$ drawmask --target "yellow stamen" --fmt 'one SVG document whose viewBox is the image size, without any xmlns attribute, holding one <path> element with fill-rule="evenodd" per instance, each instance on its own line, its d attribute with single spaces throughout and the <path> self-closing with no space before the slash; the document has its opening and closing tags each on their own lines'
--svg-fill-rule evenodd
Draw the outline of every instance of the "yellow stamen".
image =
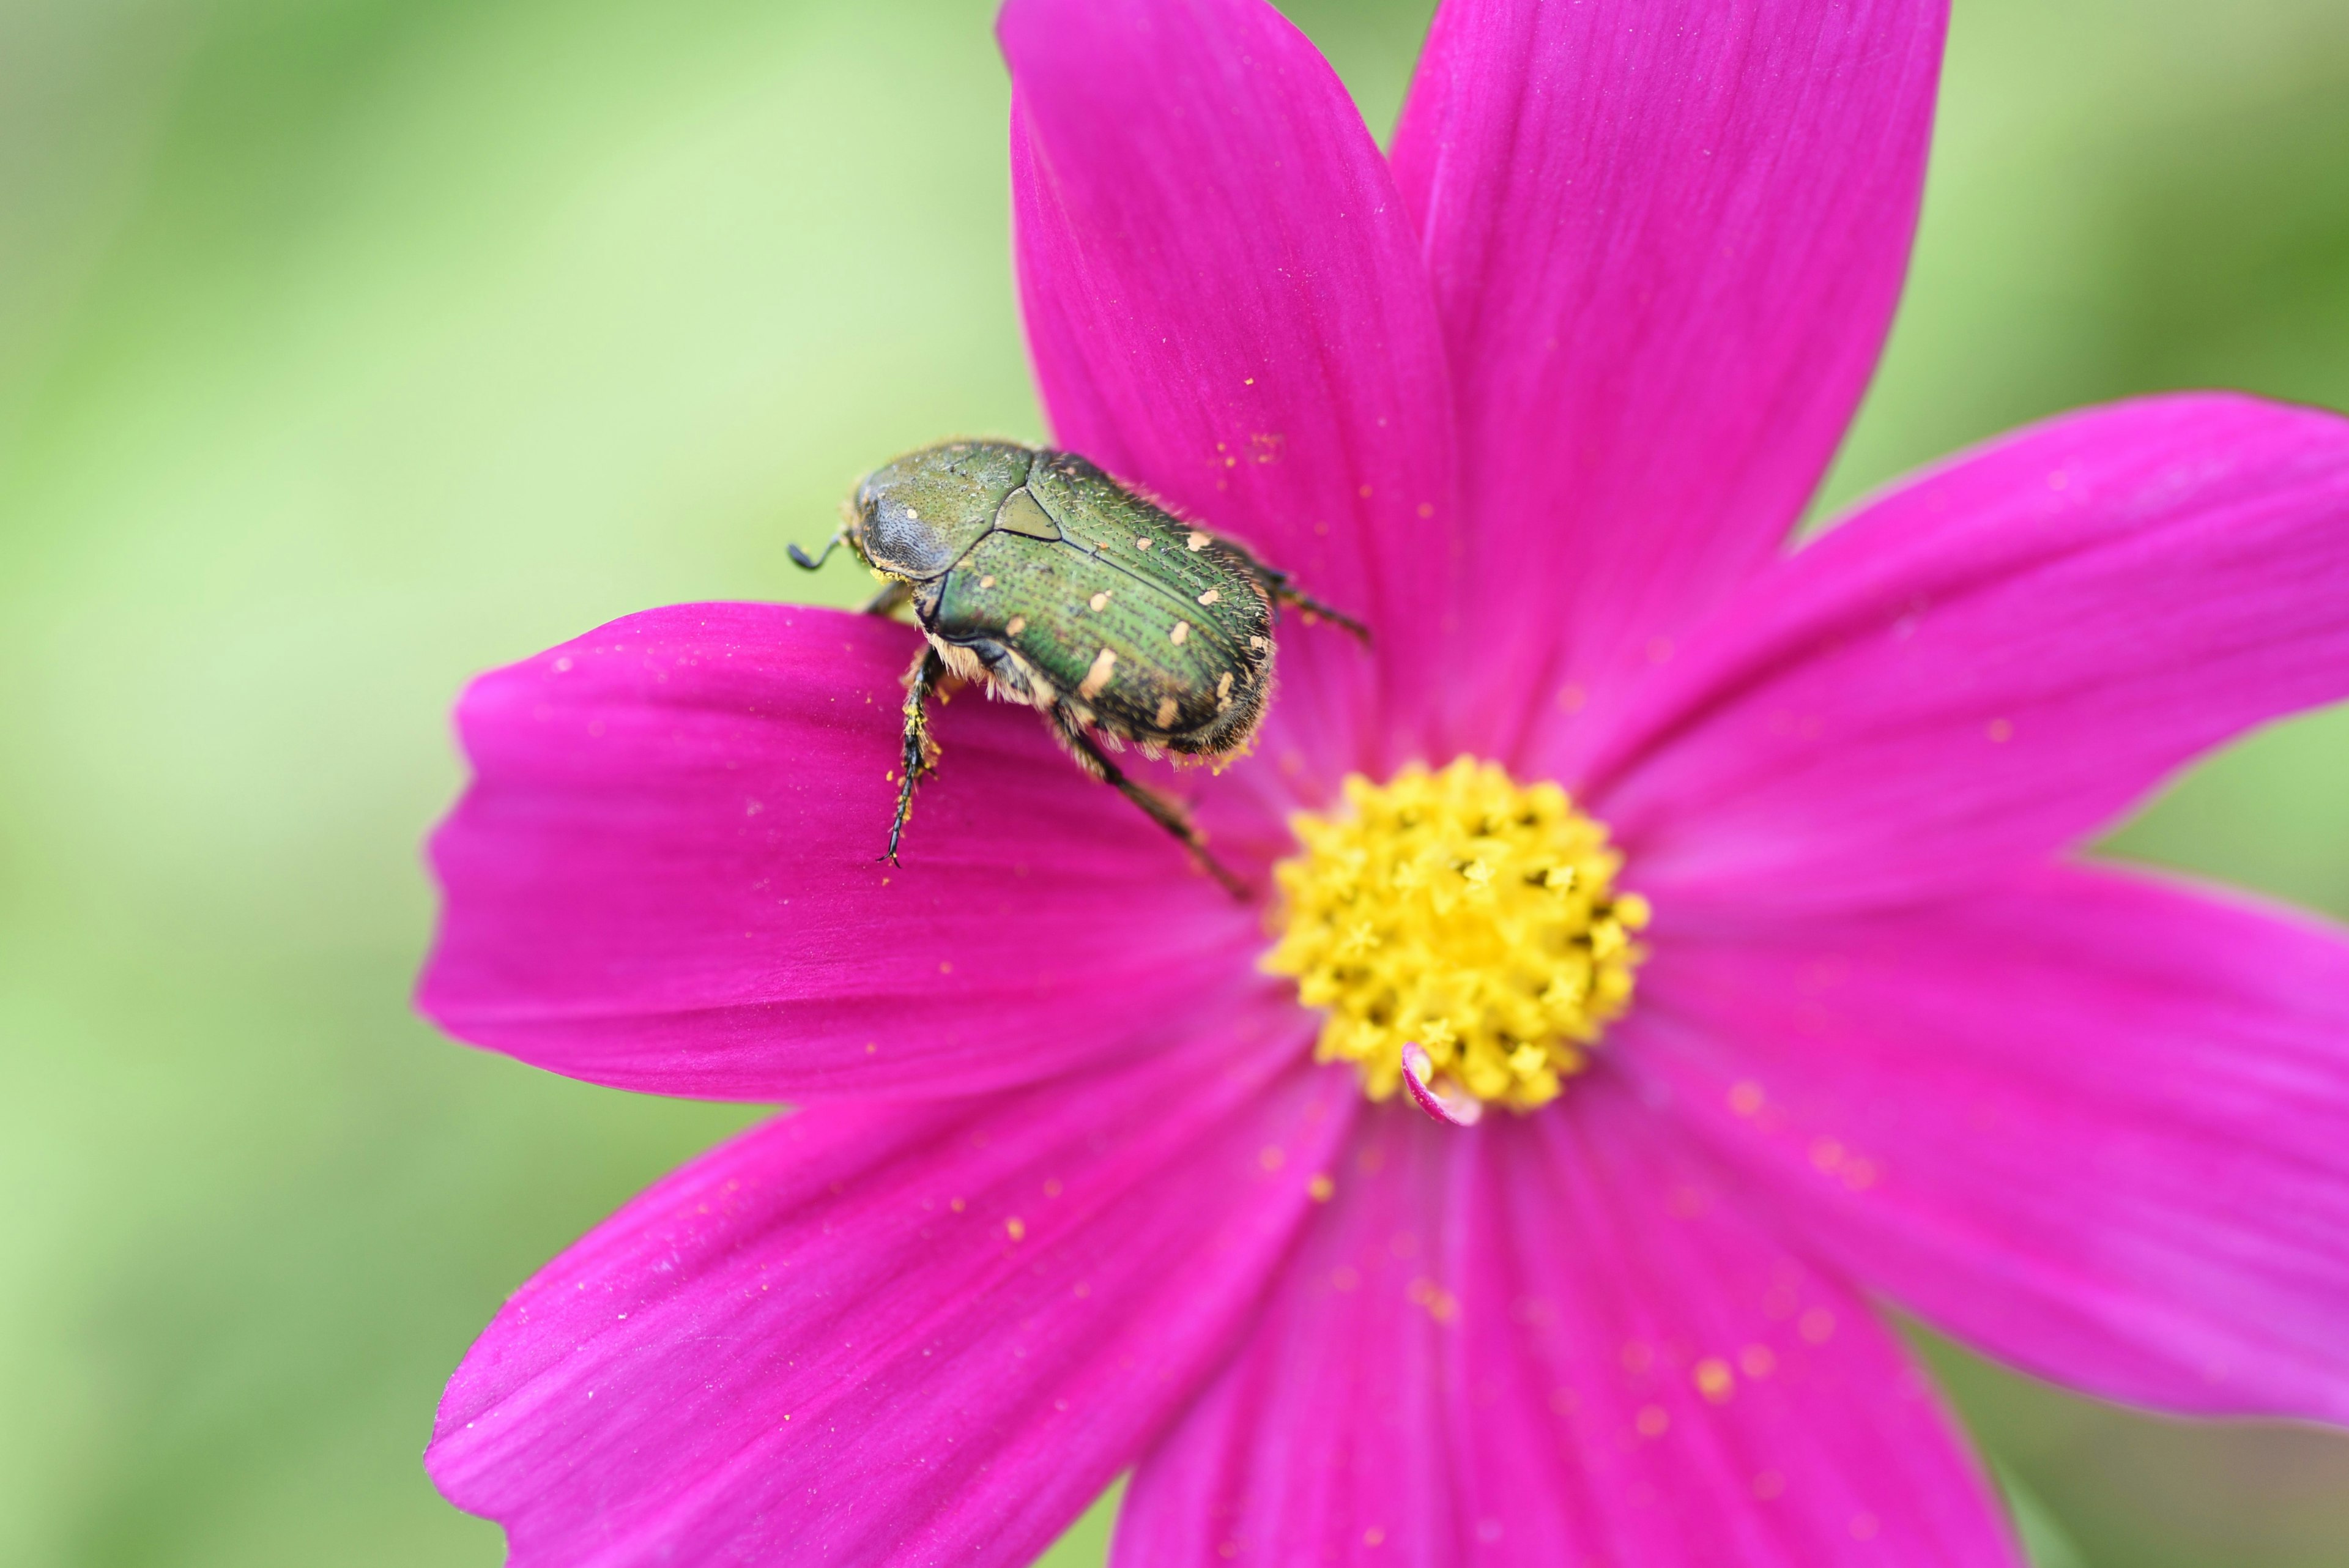
<svg viewBox="0 0 2349 1568">
<path fill-rule="evenodd" d="M 1613 888 L 1621 862 L 1602 825 L 1578 811 L 1555 784 L 1517 784 L 1499 765 L 1463 757 L 1435 774 L 1413 763 L 1382 786 L 1354 774 L 1343 784 L 1347 812 L 1291 817 L 1302 853 L 1278 865 L 1282 936 L 1261 967 L 1295 979 L 1303 1002 L 1327 1011 L 1316 1057 L 1356 1062 L 1371 1098 L 1386 1100 L 1402 1085 L 1404 1045 L 1419 1045 L 1437 1085 L 1526 1111 L 1557 1097 L 1564 1079 L 1582 1070 L 1606 1025 L 1628 1008 L 1644 950 L 1632 938 L 1650 919 L 1645 899 Z"/>
</svg>

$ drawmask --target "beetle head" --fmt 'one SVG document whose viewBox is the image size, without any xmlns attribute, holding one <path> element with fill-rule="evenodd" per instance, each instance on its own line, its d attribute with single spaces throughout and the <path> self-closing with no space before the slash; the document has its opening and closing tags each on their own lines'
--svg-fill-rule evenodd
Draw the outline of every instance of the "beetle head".
<svg viewBox="0 0 2349 1568">
<path fill-rule="evenodd" d="M 916 581 L 930 580 L 944 573 L 991 528 L 1004 499 L 1026 482 L 1035 454 L 1030 449 L 1010 443 L 963 441 L 936 445 L 903 456 L 869 475 L 858 488 L 847 540 L 874 568 Z"/>
</svg>

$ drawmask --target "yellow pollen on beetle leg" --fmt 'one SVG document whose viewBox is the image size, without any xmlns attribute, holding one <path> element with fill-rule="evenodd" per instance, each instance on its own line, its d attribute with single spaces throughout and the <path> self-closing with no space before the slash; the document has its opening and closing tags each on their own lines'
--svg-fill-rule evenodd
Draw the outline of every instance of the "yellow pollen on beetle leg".
<svg viewBox="0 0 2349 1568">
<path fill-rule="evenodd" d="M 1557 1098 L 1566 1079 L 1583 1070 L 1607 1025 L 1628 1009 L 1645 950 L 1634 939 L 1651 917 L 1646 900 L 1614 886 L 1622 863 L 1602 824 L 1583 814 L 1555 783 L 1517 784 L 1499 765 L 1464 757 L 1434 773 L 1414 763 L 1381 786 L 1356 774 L 1345 780 L 1343 810 L 1290 818 L 1301 851 L 1275 868 L 1281 897 L 1278 941 L 1260 967 L 1296 979 L 1300 1001 L 1325 1012 L 1316 1057 L 1356 1064 L 1370 1098 L 1386 1100 L 1402 1085 L 1405 1044 L 1426 1053 L 1428 1085 L 1527 1111 Z"/>
</svg>

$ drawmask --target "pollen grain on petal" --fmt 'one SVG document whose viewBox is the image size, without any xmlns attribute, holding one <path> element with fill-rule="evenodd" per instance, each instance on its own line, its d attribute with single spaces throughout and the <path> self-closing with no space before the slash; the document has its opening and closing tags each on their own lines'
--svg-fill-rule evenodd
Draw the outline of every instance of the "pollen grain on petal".
<svg viewBox="0 0 2349 1568">
<path fill-rule="evenodd" d="M 1564 1080 L 1582 1070 L 1606 1026 L 1628 1008 L 1644 951 L 1636 939 L 1651 915 L 1646 900 L 1614 886 L 1622 863 L 1603 826 L 1577 809 L 1562 789 L 1547 782 L 1521 785 L 1496 764 L 1464 757 L 1436 772 L 1413 763 L 1383 785 L 1350 776 L 1342 812 L 1291 818 L 1301 852 L 1276 867 L 1280 891 L 1279 939 L 1261 967 L 1296 980 L 1300 1001 L 1325 1012 L 1317 1056 L 1356 1063 L 1370 1097 L 1383 1101 L 1402 1088 L 1431 1116 L 1465 1127 L 1491 1102 L 1527 1111 L 1557 1096 Z"/>
</svg>

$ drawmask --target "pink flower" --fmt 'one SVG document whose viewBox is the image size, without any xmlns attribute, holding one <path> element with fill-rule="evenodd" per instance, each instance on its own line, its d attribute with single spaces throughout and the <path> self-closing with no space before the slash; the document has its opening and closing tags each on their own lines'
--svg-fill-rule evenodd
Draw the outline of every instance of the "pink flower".
<svg viewBox="0 0 2349 1568">
<path fill-rule="evenodd" d="M 665 1179 L 551 1264 L 507 1304 L 450 1383 L 428 1464 L 452 1501 L 506 1523 L 518 1564 L 1024 1563 L 1129 1466 L 1120 1563 L 2007 1563 L 2015 1556 L 1981 1474 L 1874 1305 L 1880 1299 L 2070 1386 L 2177 1413 L 2349 1417 L 2349 940 L 2307 916 L 2078 859 L 2077 847 L 2195 754 L 2269 719 L 2349 693 L 2349 423 L 2225 395 L 2160 397 L 2054 420 L 1896 487 L 1800 550 L 1786 543 L 1871 369 L 1907 257 L 1944 23 L 1930 0 L 1446 4 L 1387 158 L 1324 63 L 1262 0 L 1013 0 L 1005 11 L 1020 286 L 1037 370 L 1060 441 L 1240 539 L 1377 628 L 1377 652 L 1292 624 L 1260 752 L 1222 776 L 1180 775 L 1223 857 L 1260 886 L 1296 848 L 1288 812 L 1335 824 L 1340 780 L 1466 754 L 1572 792 L 1655 912 L 1628 1005 L 1547 1099 L 1458 1128 L 1362 1087 L 1397 1059 L 1316 1064 L 1319 1016 L 1265 970 L 1267 906 L 1237 907 L 1135 811 L 1058 756 L 1030 713 L 966 700 L 940 714 L 943 773 L 925 788 L 901 871 L 878 865 L 908 628 L 813 608 L 713 604 L 646 612 L 478 681 L 460 711 L 477 780 L 434 844 L 448 909 L 421 1004 L 455 1034 L 564 1074 L 646 1091 L 802 1105 Z"/>
</svg>

